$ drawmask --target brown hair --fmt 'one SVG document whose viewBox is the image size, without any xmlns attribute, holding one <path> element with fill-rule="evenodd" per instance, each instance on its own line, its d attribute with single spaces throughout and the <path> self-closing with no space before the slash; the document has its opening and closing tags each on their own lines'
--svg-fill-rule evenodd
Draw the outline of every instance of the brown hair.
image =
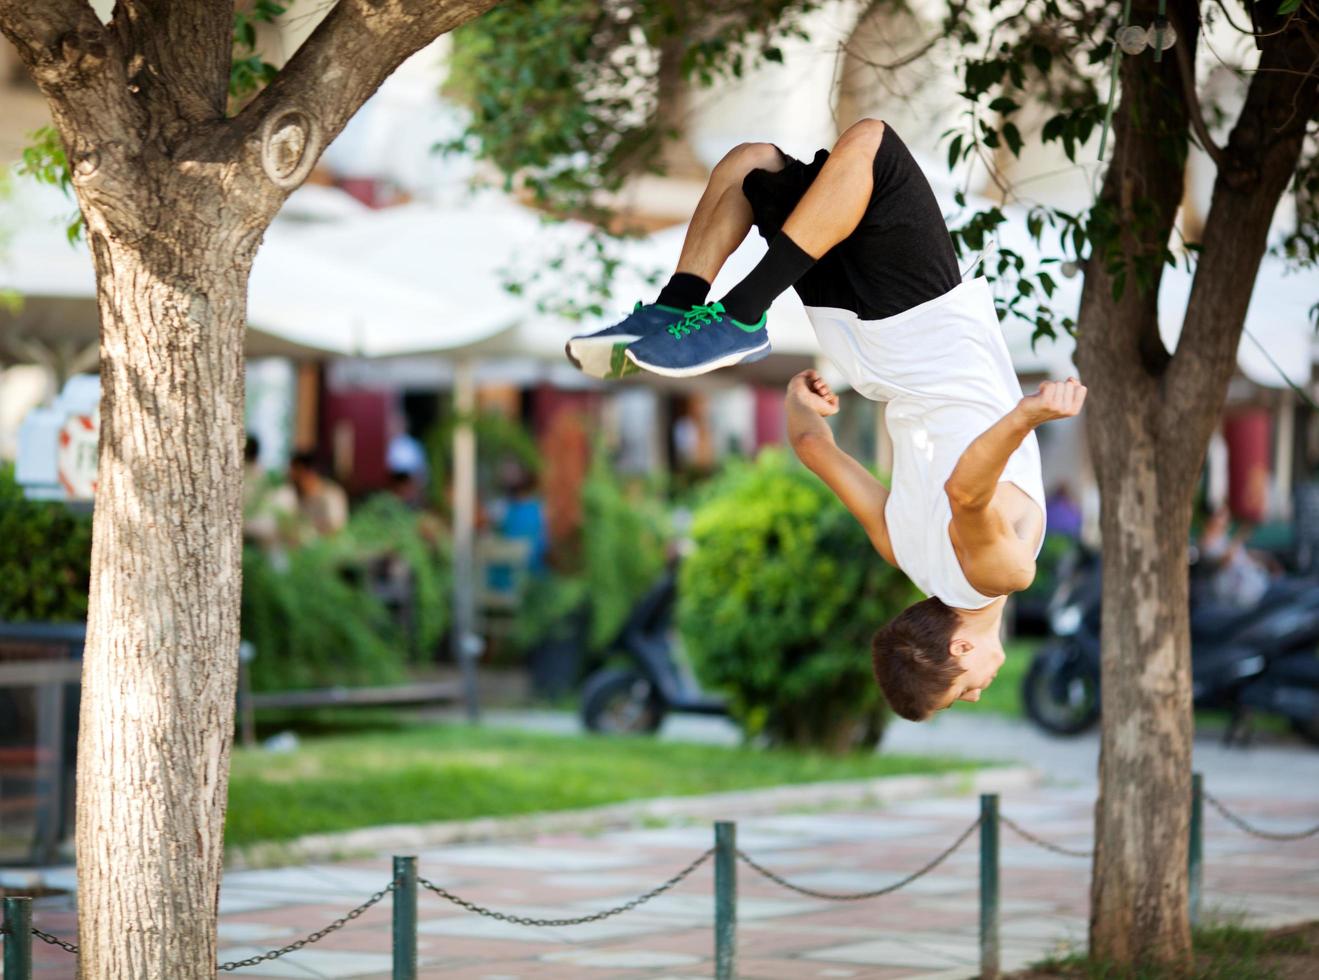
<svg viewBox="0 0 1319 980">
<path fill-rule="evenodd" d="M 872 641 L 872 655 L 875 676 L 891 708 L 901 717 L 914 721 L 924 720 L 935 710 L 955 679 L 964 671 L 948 648 L 959 621 L 956 611 L 932 596 L 909 607 L 888 624 L 877 631 Z"/>
</svg>

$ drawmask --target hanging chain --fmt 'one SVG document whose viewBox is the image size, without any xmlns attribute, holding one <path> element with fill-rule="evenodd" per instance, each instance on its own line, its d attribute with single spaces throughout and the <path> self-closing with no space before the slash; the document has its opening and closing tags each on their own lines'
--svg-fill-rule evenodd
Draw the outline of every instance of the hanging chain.
<svg viewBox="0 0 1319 980">
<path fill-rule="evenodd" d="M 950 846 L 917 871 L 884 888 L 866 892 L 842 894 L 819 891 L 795 884 L 761 865 L 740 849 L 737 853 L 739 859 L 763 876 L 783 887 L 807 896 L 833 901 L 858 901 L 882 896 L 898 890 L 935 869 L 957 850 L 981 824 L 981 818 L 977 818 Z"/>
<path fill-rule="evenodd" d="M 454 904 L 482 916 L 513 924 L 536 927 L 561 927 L 588 924 L 627 912 L 647 902 L 674 887 L 688 877 L 714 854 L 714 848 L 710 848 L 681 871 L 657 887 L 619 906 L 603 911 L 575 918 L 541 919 L 500 912 L 479 905 L 462 898 L 424 878 L 418 878 L 418 884 Z"/>
<path fill-rule="evenodd" d="M 1093 856 L 1093 850 L 1072 849 L 1047 841 L 1028 831 L 1011 819 L 1000 814 L 999 821 L 1023 839 L 1044 849 L 1065 856 L 1079 858 L 1088 858 Z"/>
<path fill-rule="evenodd" d="M 226 972 L 276 959 L 316 942 L 360 916 L 390 893 L 398 888 L 398 879 L 390 882 L 386 887 L 370 896 L 366 901 L 325 927 L 289 945 L 242 960 L 223 963 L 218 965 L 217 970 Z"/>
<path fill-rule="evenodd" d="M 1253 826 L 1240 817 L 1228 810 L 1224 804 L 1207 791 L 1203 791 L 1203 798 L 1221 815 L 1231 823 L 1249 835 L 1262 839 L 1281 842 L 1291 842 L 1314 836 L 1319 833 L 1319 824 L 1297 832 L 1273 832 L 1261 830 Z"/>
<path fill-rule="evenodd" d="M 63 940 L 56 936 L 44 932 L 34 927 L 31 930 L 33 936 L 50 945 L 56 946 L 76 956 L 79 952 L 79 948 L 77 944 Z"/>
</svg>

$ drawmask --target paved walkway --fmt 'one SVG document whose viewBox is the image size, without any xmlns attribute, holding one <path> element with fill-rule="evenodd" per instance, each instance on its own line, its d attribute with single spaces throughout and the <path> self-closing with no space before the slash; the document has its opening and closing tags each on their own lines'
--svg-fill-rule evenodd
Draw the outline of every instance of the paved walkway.
<svg viewBox="0 0 1319 980">
<path fill-rule="evenodd" d="M 740 867 L 738 975 L 743 980 L 834 978 L 957 980 L 975 975 L 977 958 L 977 854 L 974 836 L 947 863 L 894 895 L 857 903 L 831 903 L 794 894 Z M 420 896 L 420 976 L 450 980 L 693 980 L 712 977 L 712 870 L 707 864 L 669 893 L 623 916 L 587 926 L 558 929 L 521 927 L 478 917 L 425 892 Z M 666 880 L 712 843 L 708 826 L 688 825 L 440 848 L 419 855 L 421 874 L 473 901 L 519 915 L 568 918 L 615 905 Z M 740 820 L 739 844 L 763 864 L 808 887 L 841 892 L 879 888 L 919 867 L 953 841 L 976 817 L 977 800 L 961 797 L 890 805 L 881 812 L 826 812 Z M 928 726 L 896 726 L 886 744 L 889 749 L 1030 759 L 1050 776 L 1045 786 L 1004 797 L 1003 812 L 1043 837 L 1071 848 L 1088 848 L 1094 795 L 1094 738 L 1063 742 L 1043 738 L 1018 723 L 969 715 L 947 716 Z M 221 906 L 221 960 L 240 959 L 293 940 L 333 920 L 388 881 L 388 855 L 372 859 L 281 870 L 232 872 L 225 877 Z M 1319 918 L 1319 838 L 1279 844 L 1247 836 L 1210 811 L 1206 818 L 1206 907 L 1264 926 Z M 1089 862 L 1050 853 L 1003 830 L 1002 925 L 1004 967 L 1013 968 L 1084 942 Z M 1209 789 L 1235 810 L 1269 829 L 1295 829 L 1319 821 L 1319 751 L 1277 739 L 1248 750 L 1223 750 L 1210 741 L 1197 742 L 1196 755 Z M 386 979 L 390 974 L 388 900 L 320 943 L 276 962 L 237 971 L 235 976 Z M 38 950 L 38 978 L 73 978 L 69 954 L 45 946 Z M 36 925 L 59 934 L 72 934 L 72 912 L 43 904 Z M 724 738 L 726 729 L 681 721 L 668 737 Z M 566 724 L 560 715 L 521 716 L 507 721 L 547 728 Z"/>
</svg>

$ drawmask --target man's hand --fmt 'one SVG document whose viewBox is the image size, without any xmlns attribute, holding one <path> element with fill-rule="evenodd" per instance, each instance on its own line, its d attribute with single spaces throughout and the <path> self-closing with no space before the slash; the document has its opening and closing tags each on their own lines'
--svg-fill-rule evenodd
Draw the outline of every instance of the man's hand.
<svg viewBox="0 0 1319 980">
<path fill-rule="evenodd" d="M 1080 412 L 1088 390 L 1074 377 L 1070 377 L 1064 382 L 1043 382 L 1035 394 L 1022 398 L 1017 407 L 1017 414 L 1031 429 L 1049 421 L 1076 416 Z"/>
<path fill-rule="evenodd" d="M 794 400 L 823 418 L 835 415 L 839 410 L 839 400 L 818 372 L 811 368 L 794 376 L 789 383 L 787 396 L 790 401 Z"/>
</svg>

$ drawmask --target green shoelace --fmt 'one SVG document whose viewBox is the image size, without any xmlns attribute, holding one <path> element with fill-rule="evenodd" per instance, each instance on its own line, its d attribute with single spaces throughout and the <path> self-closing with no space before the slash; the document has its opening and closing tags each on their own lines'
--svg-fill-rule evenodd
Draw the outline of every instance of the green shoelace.
<svg viewBox="0 0 1319 980">
<path fill-rule="evenodd" d="M 681 321 L 672 325 L 667 328 L 668 332 L 676 339 L 680 340 L 706 325 L 715 321 L 725 314 L 725 310 L 721 302 L 716 302 L 711 304 L 695 306 L 686 313 Z"/>
</svg>

